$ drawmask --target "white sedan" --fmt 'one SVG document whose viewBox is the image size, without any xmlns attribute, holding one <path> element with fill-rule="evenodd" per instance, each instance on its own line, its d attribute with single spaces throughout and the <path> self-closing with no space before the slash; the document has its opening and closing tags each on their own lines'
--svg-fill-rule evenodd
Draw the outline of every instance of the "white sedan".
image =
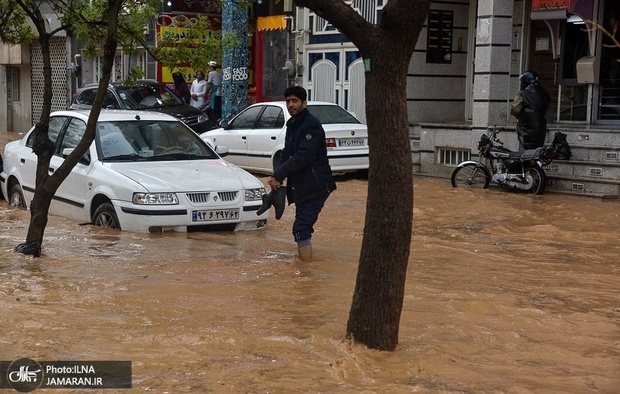
<svg viewBox="0 0 620 394">
<path fill-rule="evenodd" d="M 211 130 L 201 134 L 201 137 L 211 145 L 228 147 L 229 154 L 225 159 L 250 171 L 259 173 L 272 174 L 284 146 L 286 127 L 286 123 L 290 118 L 285 101 L 254 104 L 245 109 L 228 122 L 224 121 L 221 124 L 222 128 Z M 368 139 L 367 126 L 361 123 L 351 114 L 334 103 L 308 101 L 308 111 L 319 119 L 325 131 L 328 158 L 333 172 L 350 172 L 368 169 Z"/>
<path fill-rule="evenodd" d="M 268 212 L 257 215 L 265 189 L 260 180 L 239 167 L 224 160 L 194 132 L 180 121 L 170 115 L 141 111 L 102 111 L 97 124 L 96 137 L 88 151 L 57 190 L 50 207 L 50 213 L 82 222 L 130 231 L 147 232 L 205 230 L 211 228 L 234 230 L 257 229 L 266 226 Z M 20 140 L 7 143 L 4 153 L 4 168 L 0 176 L 0 186 L 10 205 L 25 208 L 30 205 L 35 189 L 35 176 L 37 157 L 32 150 L 34 135 L 32 129 Z M 84 134 L 89 111 L 60 111 L 52 114 L 49 127 L 49 137 L 55 145 L 55 153 L 51 160 L 49 172 L 55 171 L 76 146 Z"/>
</svg>

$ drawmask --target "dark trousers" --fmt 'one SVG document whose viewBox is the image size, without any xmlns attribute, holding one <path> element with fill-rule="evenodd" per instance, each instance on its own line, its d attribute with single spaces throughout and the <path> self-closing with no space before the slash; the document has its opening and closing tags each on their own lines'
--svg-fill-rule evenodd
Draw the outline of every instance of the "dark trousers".
<svg viewBox="0 0 620 394">
<path fill-rule="evenodd" d="M 328 196 L 307 202 L 300 206 L 296 205 L 295 219 L 292 230 L 295 242 L 305 241 L 310 239 L 314 231 L 313 227 L 316 222 L 321 211 L 326 201 Z"/>
</svg>

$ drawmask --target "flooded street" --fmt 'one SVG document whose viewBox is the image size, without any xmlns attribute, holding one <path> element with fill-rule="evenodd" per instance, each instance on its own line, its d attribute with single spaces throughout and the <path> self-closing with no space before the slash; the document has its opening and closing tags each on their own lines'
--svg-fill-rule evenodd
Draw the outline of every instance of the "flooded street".
<svg viewBox="0 0 620 394">
<path fill-rule="evenodd" d="M 620 202 L 548 194 L 539 196 L 508 192 L 492 187 L 487 190 L 453 189 L 447 180 L 414 178 L 414 229 L 399 344 L 395 352 L 372 351 L 344 340 L 362 239 L 367 189 L 366 179 L 342 177 L 319 219 L 313 239 L 315 262 L 306 265 L 295 258 L 296 247 L 291 234 L 294 206 L 288 206 L 281 221 L 271 219 L 265 230 L 233 233 L 188 233 L 140 234 L 103 229 L 52 216 L 47 227 L 41 259 L 13 253 L 13 248 L 25 239 L 29 215 L 0 202 L 0 320 L 2 360 L 127 360 L 133 363 L 133 389 L 122 392 L 184 393 L 189 392 L 254 393 L 619 393 L 620 388 Z"/>
</svg>

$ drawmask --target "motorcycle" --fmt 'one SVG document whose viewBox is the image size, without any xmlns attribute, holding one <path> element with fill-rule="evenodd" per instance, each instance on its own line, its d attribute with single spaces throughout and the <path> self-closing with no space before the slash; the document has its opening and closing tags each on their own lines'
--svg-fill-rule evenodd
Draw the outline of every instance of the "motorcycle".
<svg viewBox="0 0 620 394">
<path fill-rule="evenodd" d="M 515 190 L 519 190 L 539 195 L 544 193 L 546 185 L 546 176 L 543 166 L 551 163 L 554 157 L 554 149 L 550 147 L 542 147 L 515 152 L 503 147 L 503 143 L 496 137 L 499 132 L 496 128 L 489 137 L 483 133 L 477 145 L 479 156 L 478 161 L 467 160 L 459 164 L 452 174 L 451 181 L 453 187 L 460 187 L 477 186 L 486 189 L 491 181 L 503 187 Z"/>
</svg>

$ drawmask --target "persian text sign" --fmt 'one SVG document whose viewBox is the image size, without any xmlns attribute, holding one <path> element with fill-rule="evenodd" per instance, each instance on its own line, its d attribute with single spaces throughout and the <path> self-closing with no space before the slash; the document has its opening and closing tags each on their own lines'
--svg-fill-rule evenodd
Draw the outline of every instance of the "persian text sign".
<svg viewBox="0 0 620 394">
<path fill-rule="evenodd" d="M 532 11 L 550 11 L 563 10 L 567 10 L 571 9 L 571 0 L 532 0 Z"/>
</svg>

